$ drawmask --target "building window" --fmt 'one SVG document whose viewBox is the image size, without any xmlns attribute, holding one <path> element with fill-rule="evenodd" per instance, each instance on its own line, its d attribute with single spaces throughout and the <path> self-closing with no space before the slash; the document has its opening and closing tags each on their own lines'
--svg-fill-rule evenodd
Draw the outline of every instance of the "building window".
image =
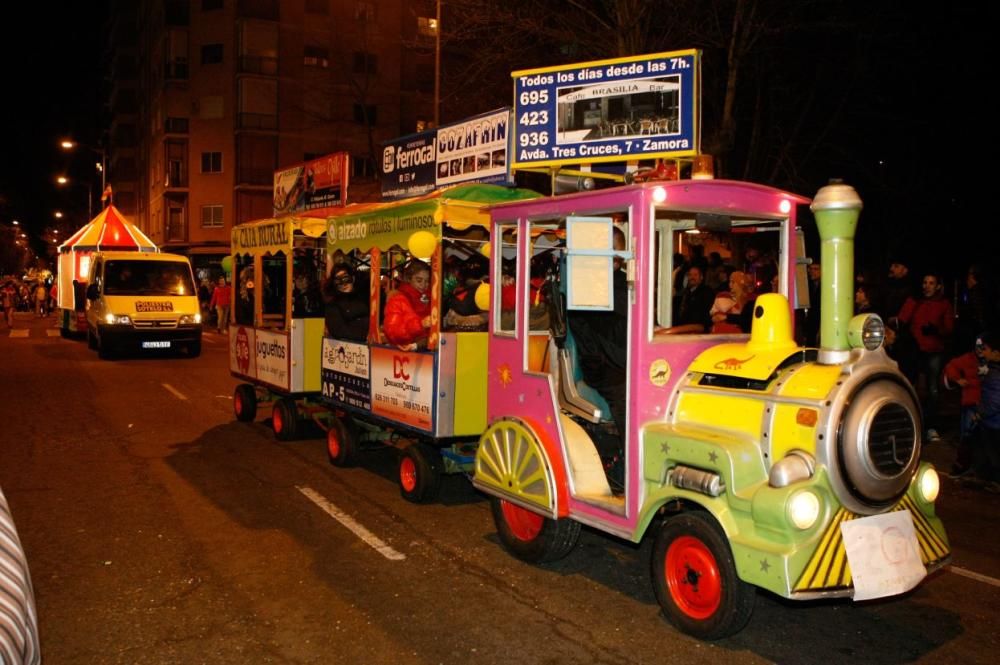
<svg viewBox="0 0 1000 665">
<path fill-rule="evenodd" d="M 374 177 L 377 173 L 373 160 L 367 157 L 351 156 L 351 177 L 361 178 Z"/>
<path fill-rule="evenodd" d="M 223 62 L 223 44 L 206 44 L 201 47 L 201 62 L 203 65 L 208 64 L 217 64 Z"/>
<path fill-rule="evenodd" d="M 355 123 L 366 124 L 372 126 L 376 125 L 377 121 L 376 105 L 364 105 L 355 103 L 353 106 L 353 115 Z"/>
<path fill-rule="evenodd" d="M 187 134 L 189 130 L 189 122 L 187 118 L 171 117 L 167 117 L 165 121 L 165 129 L 166 133 L 183 134 Z"/>
<path fill-rule="evenodd" d="M 355 19 L 360 22 L 375 22 L 376 7 L 374 2 L 366 1 L 359 1 L 355 3 Z"/>
<path fill-rule="evenodd" d="M 306 45 L 304 48 L 304 57 L 303 62 L 305 66 L 309 66 L 325 68 L 329 68 L 329 50 L 323 47 Z"/>
<path fill-rule="evenodd" d="M 375 74 L 377 70 L 377 55 L 365 52 L 354 52 L 353 69 L 354 73 L 360 73 Z"/>
<path fill-rule="evenodd" d="M 222 152 L 203 152 L 201 155 L 201 173 L 222 173 Z"/>
<path fill-rule="evenodd" d="M 205 205 L 201 207 L 201 224 L 203 228 L 218 228 L 223 227 L 223 205 Z"/>
<path fill-rule="evenodd" d="M 328 0 L 305 0 L 305 11 L 309 13 L 325 15 L 328 15 L 329 11 L 329 5 Z"/>
<path fill-rule="evenodd" d="M 435 37 L 437 34 L 437 19 L 432 17 L 417 17 L 417 28 L 420 35 L 428 37 Z"/>
</svg>

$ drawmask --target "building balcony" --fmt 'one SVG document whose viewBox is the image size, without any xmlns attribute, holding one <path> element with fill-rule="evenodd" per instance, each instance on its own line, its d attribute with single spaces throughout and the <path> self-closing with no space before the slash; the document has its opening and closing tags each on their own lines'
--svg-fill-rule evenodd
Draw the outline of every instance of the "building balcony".
<svg viewBox="0 0 1000 665">
<path fill-rule="evenodd" d="M 257 55 L 241 55 L 239 58 L 239 73 L 244 74 L 250 74 L 270 76 L 276 76 L 278 72 L 278 59 L 274 57 L 261 56 Z"/>
<path fill-rule="evenodd" d="M 277 115 L 253 113 L 237 113 L 237 128 L 244 130 L 261 130 L 276 131 L 278 128 L 278 119 Z"/>
</svg>

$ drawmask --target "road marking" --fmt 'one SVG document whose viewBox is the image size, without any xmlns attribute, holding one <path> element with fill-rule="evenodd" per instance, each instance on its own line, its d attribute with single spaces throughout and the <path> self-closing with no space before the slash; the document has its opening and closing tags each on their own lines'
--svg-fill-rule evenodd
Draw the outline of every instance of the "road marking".
<svg viewBox="0 0 1000 665">
<path fill-rule="evenodd" d="M 297 486 L 298 490 L 320 508 L 347 528 L 387 559 L 397 561 L 406 559 L 405 555 L 397 551 L 377 537 L 348 515 L 344 513 L 320 494 L 308 487 Z"/>
<path fill-rule="evenodd" d="M 956 574 L 967 577 L 971 579 L 989 584 L 993 586 L 1000 587 L 1000 579 L 981 574 L 962 568 L 950 564 L 947 569 Z"/>
<path fill-rule="evenodd" d="M 48 337 L 52 337 L 59 336 L 60 334 L 60 330 L 56 329 L 48 329 L 47 328 L 46 333 Z"/>
<path fill-rule="evenodd" d="M 183 394 L 169 384 L 163 382 L 161 385 L 179 399 L 185 401 L 189 399 Z"/>
</svg>

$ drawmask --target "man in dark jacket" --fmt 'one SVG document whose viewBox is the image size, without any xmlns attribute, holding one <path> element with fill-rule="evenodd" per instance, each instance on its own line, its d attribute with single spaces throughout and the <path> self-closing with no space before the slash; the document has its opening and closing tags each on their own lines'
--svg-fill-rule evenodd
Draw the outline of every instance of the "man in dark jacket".
<svg viewBox="0 0 1000 665">
<path fill-rule="evenodd" d="M 702 269 L 697 266 L 691 266 L 687 273 L 687 283 L 682 294 L 678 313 L 673 325 L 685 327 L 685 331 L 706 333 L 710 331 L 712 322 L 710 312 L 716 294 L 704 284 Z"/>
</svg>

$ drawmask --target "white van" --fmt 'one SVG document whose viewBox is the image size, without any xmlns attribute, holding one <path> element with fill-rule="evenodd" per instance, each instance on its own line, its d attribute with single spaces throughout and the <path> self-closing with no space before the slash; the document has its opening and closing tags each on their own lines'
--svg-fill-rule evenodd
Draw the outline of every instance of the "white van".
<svg viewBox="0 0 1000 665">
<path fill-rule="evenodd" d="M 89 282 L 87 289 L 87 327 L 88 345 L 104 358 L 126 348 L 136 350 L 185 348 L 191 357 L 197 357 L 201 351 L 202 319 L 190 262 L 186 257 L 174 254 L 124 251 L 120 252 L 97 252 L 92 255 Z"/>
</svg>

